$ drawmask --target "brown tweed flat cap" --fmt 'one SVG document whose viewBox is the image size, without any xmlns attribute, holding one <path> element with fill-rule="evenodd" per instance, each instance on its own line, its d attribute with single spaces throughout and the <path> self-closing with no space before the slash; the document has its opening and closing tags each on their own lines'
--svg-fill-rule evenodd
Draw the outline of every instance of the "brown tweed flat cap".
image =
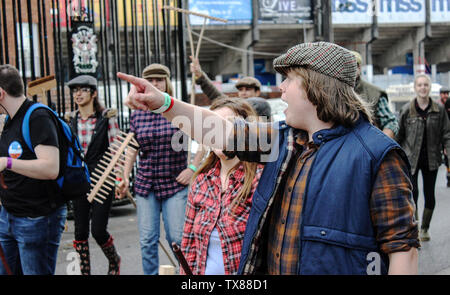
<svg viewBox="0 0 450 295">
<path fill-rule="evenodd" d="M 249 87 L 254 87 L 258 89 L 262 88 L 261 87 L 261 85 L 260 81 L 253 77 L 245 77 L 239 80 L 238 81 L 235 86 L 237 88 L 244 86 Z"/>
<path fill-rule="evenodd" d="M 285 75 L 287 68 L 294 67 L 304 67 L 331 77 L 341 81 L 353 87 L 355 86 L 355 83 L 357 71 L 357 62 L 355 56 L 348 50 L 335 44 L 326 42 L 318 42 L 314 43 L 302 43 L 291 48 L 284 54 L 276 58 L 273 63 L 275 70 Z"/>
<path fill-rule="evenodd" d="M 142 78 L 146 79 L 151 78 L 170 78 L 170 70 L 166 66 L 159 64 L 154 63 L 148 66 L 143 70 L 142 74 Z"/>
</svg>

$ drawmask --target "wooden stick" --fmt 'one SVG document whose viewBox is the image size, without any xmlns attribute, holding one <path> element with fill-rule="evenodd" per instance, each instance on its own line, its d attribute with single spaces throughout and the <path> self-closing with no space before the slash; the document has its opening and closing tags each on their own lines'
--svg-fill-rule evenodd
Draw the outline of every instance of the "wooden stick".
<svg viewBox="0 0 450 295">
<path fill-rule="evenodd" d="M 206 26 L 206 18 L 204 18 L 204 22 L 202 27 L 198 41 L 197 47 L 196 50 L 195 58 L 198 59 L 200 49 L 202 40 L 203 38 L 204 31 Z"/>
<path fill-rule="evenodd" d="M 108 198 L 103 195 L 99 193 L 101 192 L 97 192 L 96 196 L 100 197 L 105 200 Z"/>
<path fill-rule="evenodd" d="M 135 208 L 137 208 L 137 205 L 133 197 L 129 191 L 127 189 L 127 194 L 126 194 L 129 199 Z"/>
<path fill-rule="evenodd" d="M 193 275 L 193 274 L 182 252 L 178 245 L 174 242 L 172 242 L 172 246 L 173 250 L 177 257 L 179 262 L 184 271 L 187 275 Z"/>
<path fill-rule="evenodd" d="M 99 199 L 98 199 L 94 197 L 93 200 L 94 200 L 102 204 L 105 203 Z"/>
<path fill-rule="evenodd" d="M 108 166 L 110 164 L 106 162 L 105 162 L 102 158 L 99 162 L 104 165 Z"/>
<path fill-rule="evenodd" d="M 166 255 L 169 259 L 171 263 L 174 267 L 177 267 L 176 263 L 173 260 L 169 253 L 165 247 L 160 241 L 159 239 L 158 242 L 161 248 L 162 248 Z"/>
<path fill-rule="evenodd" d="M 106 191 L 102 188 L 99 188 L 99 192 L 101 192 L 107 195 L 107 196 L 112 192 L 110 191 Z"/>
<path fill-rule="evenodd" d="M 27 86 L 27 88 L 30 88 L 44 83 L 55 79 L 55 75 L 48 75 L 50 76 L 43 77 L 29 82 Z"/>
<path fill-rule="evenodd" d="M 97 166 L 103 169 L 108 169 L 106 168 L 108 167 L 103 164 L 99 162 L 97 165 L 99 165 Z"/>
<path fill-rule="evenodd" d="M 204 14 L 188 10 L 183 9 L 176 7 L 164 5 L 162 8 L 162 9 L 173 10 L 181 13 L 190 14 L 206 18 L 222 22 L 227 23 L 228 21 L 228 20 L 220 18 L 214 17 Z"/>
</svg>

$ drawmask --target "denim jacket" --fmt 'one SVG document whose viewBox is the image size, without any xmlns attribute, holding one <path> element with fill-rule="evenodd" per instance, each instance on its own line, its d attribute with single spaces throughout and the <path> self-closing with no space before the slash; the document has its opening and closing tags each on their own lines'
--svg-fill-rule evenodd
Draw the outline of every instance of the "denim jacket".
<svg viewBox="0 0 450 295">
<path fill-rule="evenodd" d="M 428 110 L 426 120 L 422 119 L 415 108 L 415 98 L 410 103 L 405 105 L 400 112 L 399 123 L 399 131 L 397 135 L 397 140 L 404 150 L 411 164 L 411 173 L 415 174 L 417 171 L 419 156 L 424 134 L 424 125 L 427 129 L 426 133 L 428 164 L 429 170 L 437 170 L 442 162 L 441 157 L 441 153 L 443 146 L 450 153 L 450 123 L 448 117 L 444 108 L 432 100 L 430 109 Z"/>
</svg>

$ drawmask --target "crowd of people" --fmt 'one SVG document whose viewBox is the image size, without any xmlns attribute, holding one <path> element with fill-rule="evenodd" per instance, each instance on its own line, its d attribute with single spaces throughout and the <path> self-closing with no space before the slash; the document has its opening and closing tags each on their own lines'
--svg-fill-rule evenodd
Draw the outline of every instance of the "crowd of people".
<svg viewBox="0 0 450 295">
<path fill-rule="evenodd" d="M 108 259 L 108 275 L 120 275 L 122 258 L 107 227 L 112 200 L 128 195 L 132 180 L 137 206 L 138 228 L 143 272 L 147 275 L 157 275 L 159 268 L 158 252 L 161 214 L 168 244 L 179 244 L 189 270 L 180 267 L 180 274 L 192 273 L 198 275 L 268 274 L 368 274 L 371 254 L 376 253 L 381 261 L 372 271 L 378 274 L 418 274 L 418 247 L 431 239 L 429 230 L 436 202 L 435 187 L 439 166 L 445 162 L 447 169 L 447 186 L 450 186 L 449 152 L 450 148 L 450 109 L 449 88 L 441 88 L 439 101 L 430 98 L 431 80 L 426 74 L 416 75 L 414 82 L 415 96 L 396 115 L 390 110 L 387 92 L 361 78 L 362 57 L 358 53 L 328 42 L 298 44 L 273 61 L 274 69 L 286 78 L 279 86 L 282 100 L 287 103 L 284 121 L 272 121 L 270 104 L 261 95 L 261 82 L 254 77 L 243 77 L 236 83 L 237 97 L 229 97 L 217 89 L 200 66 L 199 60 L 191 57 L 191 73 L 211 103 L 209 108 L 202 108 L 175 98 L 169 68 L 160 64 L 151 64 L 144 69 L 140 78 L 118 72 L 117 77 L 132 84 L 126 103 L 131 110 L 130 129 L 139 145 L 137 150 L 128 149 L 123 171 L 115 171 L 121 178 L 103 204 L 88 201 L 83 195 L 74 200 L 74 248 L 78 254 L 81 275 L 91 275 L 89 241 L 90 232 Z M 0 68 L 0 112 L 7 114 L 0 140 L 0 169 L 2 176 L 0 216 L 0 274 L 54 274 L 58 249 L 68 210 L 52 184 L 60 174 L 61 142 L 59 126 L 47 110 L 41 109 L 33 112 L 30 118 L 30 132 L 33 151 L 26 146 L 22 132 L 22 122 L 33 101 L 26 97 L 20 73 L 12 66 L 3 64 Z M 81 75 L 67 82 L 78 109 L 64 117 L 80 141 L 88 168 L 92 172 L 118 135 L 117 110 L 102 107 L 97 89 L 97 79 L 88 75 Z M 180 130 L 201 145 L 191 162 L 186 149 L 173 149 L 173 138 Z M 418 178 L 420 169 L 423 181 L 424 209 L 420 219 L 418 209 Z M 203 125 L 180 124 L 180 116 L 190 121 L 201 120 Z M 137 169 L 133 180 L 131 175 L 137 161 Z"/>
</svg>

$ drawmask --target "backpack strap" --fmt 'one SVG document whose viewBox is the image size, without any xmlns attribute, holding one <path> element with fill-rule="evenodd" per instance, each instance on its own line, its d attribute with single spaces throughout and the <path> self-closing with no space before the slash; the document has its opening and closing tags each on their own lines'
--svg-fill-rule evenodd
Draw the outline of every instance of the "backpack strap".
<svg viewBox="0 0 450 295">
<path fill-rule="evenodd" d="M 31 106 L 30 106 L 25 115 L 22 124 L 22 135 L 29 149 L 34 153 L 34 149 L 33 149 L 31 141 L 29 123 L 31 115 L 33 111 L 39 108 L 45 108 L 49 110 L 57 117 L 55 112 L 51 109 L 45 105 L 38 103 L 36 103 Z"/>
</svg>

